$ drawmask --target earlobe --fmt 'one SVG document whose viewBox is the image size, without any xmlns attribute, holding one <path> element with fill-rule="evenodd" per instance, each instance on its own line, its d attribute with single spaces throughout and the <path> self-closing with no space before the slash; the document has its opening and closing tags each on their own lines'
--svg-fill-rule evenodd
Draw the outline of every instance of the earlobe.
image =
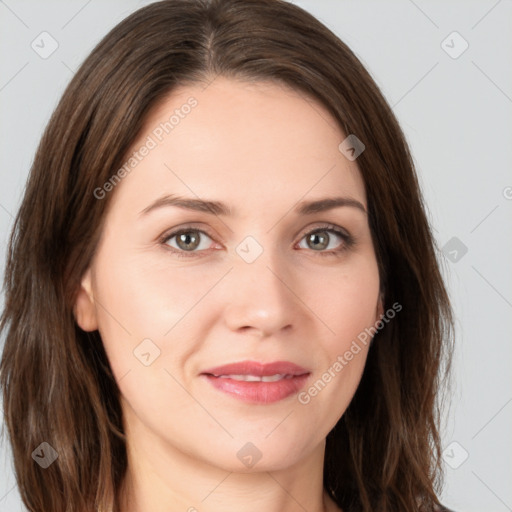
<svg viewBox="0 0 512 512">
<path fill-rule="evenodd" d="M 92 288 L 91 273 L 90 268 L 84 273 L 73 310 L 76 321 L 82 330 L 87 331 L 93 331 L 98 329 L 96 310 Z"/>
</svg>

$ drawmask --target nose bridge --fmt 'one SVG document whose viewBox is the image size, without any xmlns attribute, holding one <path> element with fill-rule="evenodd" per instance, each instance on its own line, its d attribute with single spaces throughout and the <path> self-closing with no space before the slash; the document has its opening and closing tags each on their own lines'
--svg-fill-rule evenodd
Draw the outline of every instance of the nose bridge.
<svg viewBox="0 0 512 512">
<path fill-rule="evenodd" d="M 285 255 L 281 254 L 281 249 L 271 242 L 273 234 L 267 234 L 250 235 L 243 239 L 236 248 L 234 268 L 231 274 L 230 306 L 226 312 L 226 319 L 231 329 L 247 328 L 251 327 L 268 335 L 287 327 L 294 322 L 294 312 L 297 305 L 292 292 L 293 286 L 291 274 L 287 269 Z"/>
<path fill-rule="evenodd" d="M 248 283 L 250 287 L 254 287 L 262 292 L 265 291 L 270 301 L 280 299 L 289 300 L 289 293 L 283 281 L 287 275 L 285 257 L 277 243 L 273 241 L 272 233 L 265 233 L 267 234 L 249 235 L 236 247 L 237 258 L 234 271 L 237 278 Z"/>
</svg>

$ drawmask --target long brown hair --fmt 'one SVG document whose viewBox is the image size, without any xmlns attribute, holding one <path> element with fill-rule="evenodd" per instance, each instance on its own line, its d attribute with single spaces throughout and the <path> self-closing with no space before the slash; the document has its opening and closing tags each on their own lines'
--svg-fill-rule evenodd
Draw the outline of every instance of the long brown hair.
<svg viewBox="0 0 512 512">
<path fill-rule="evenodd" d="M 378 87 L 352 51 L 341 40 L 305 10 L 283 0 L 163 0 L 136 11 L 111 30 L 86 59 L 63 94 L 38 147 L 8 247 L 4 285 L 6 301 L 0 324 L 0 332 L 7 332 L 0 366 L 5 420 L 13 450 L 16 477 L 23 503 L 33 512 L 81 512 L 119 510 L 118 491 L 127 467 L 126 448 L 118 390 L 98 332 L 83 332 L 76 323 L 73 308 L 80 281 L 94 254 L 111 194 L 100 200 L 93 194 L 119 170 L 148 113 L 179 85 L 208 82 L 220 76 L 241 80 L 281 82 L 322 103 L 329 110 L 345 134 L 355 134 L 367 147 L 357 160 L 366 187 L 370 227 L 378 260 L 385 310 L 397 301 L 404 310 L 375 335 L 361 381 L 351 404 L 327 438 L 324 477 L 325 488 L 345 512 L 434 511 L 441 487 L 440 396 L 449 373 L 452 349 L 453 316 L 437 258 L 438 253 L 405 137 Z M 58 453 L 58 458 L 45 470 L 30 455 L 44 441 Z"/>
</svg>

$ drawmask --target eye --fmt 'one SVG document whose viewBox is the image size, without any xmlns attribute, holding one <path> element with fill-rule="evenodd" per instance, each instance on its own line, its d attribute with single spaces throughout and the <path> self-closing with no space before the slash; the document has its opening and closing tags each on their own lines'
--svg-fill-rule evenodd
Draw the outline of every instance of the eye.
<svg viewBox="0 0 512 512">
<path fill-rule="evenodd" d="M 355 243 L 355 238 L 335 225 L 328 224 L 309 231 L 304 234 L 303 238 L 309 248 L 323 256 L 334 256 L 352 247 Z M 334 239 L 334 247 L 332 247 L 333 238 L 341 239 L 342 242 L 337 244 Z M 331 250 L 324 250 L 331 246 Z"/>
<path fill-rule="evenodd" d="M 327 224 L 309 231 L 304 234 L 301 239 L 306 241 L 307 247 L 302 247 L 317 253 L 322 256 L 335 256 L 347 250 L 355 244 L 354 237 L 337 226 L 331 224 Z M 204 253 L 211 247 L 211 243 L 207 243 L 206 238 L 213 242 L 213 237 L 204 231 L 193 227 L 185 227 L 164 235 L 160 241 L 180 258 L 194 257 L 203 256 L 198 253 Z M 334 241 L 338 239 L 338 244 Z M 333 240 L 335 246 L 332 247 Z"/>
<path fill-rule="evenodd" d="M 186 228 L 186 227 L 166 235 L 162 241 L 172 249 L 172 251 L 176 253 L 178 257 L 190 257 L 197 256 L 196 252 L 204 251 L 209 248 L 204 244 L 204 237 L 212 239 L 205 231 L 193 228 Z M 177 247 L 171 245 L 170 241 L 175 238 L 176 238 Z"/>
</svg>

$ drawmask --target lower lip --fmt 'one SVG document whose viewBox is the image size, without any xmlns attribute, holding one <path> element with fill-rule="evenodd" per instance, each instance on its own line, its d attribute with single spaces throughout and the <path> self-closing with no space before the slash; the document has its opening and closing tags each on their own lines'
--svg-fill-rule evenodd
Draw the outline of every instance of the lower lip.
<svg viewBox="0 0 512 512">
<path fill-rule="evenodd" d="M 212 376 L 213 375 L 203 375 L 214 387 L 241 400 L 248 402 L 262 404 L 268 404 L 282 400 L 300 391 L 310 374 L 303 374 L 305 375 L 296 376 L 279 380 L 274 382 L 250 382 Z"/>
</svg>

